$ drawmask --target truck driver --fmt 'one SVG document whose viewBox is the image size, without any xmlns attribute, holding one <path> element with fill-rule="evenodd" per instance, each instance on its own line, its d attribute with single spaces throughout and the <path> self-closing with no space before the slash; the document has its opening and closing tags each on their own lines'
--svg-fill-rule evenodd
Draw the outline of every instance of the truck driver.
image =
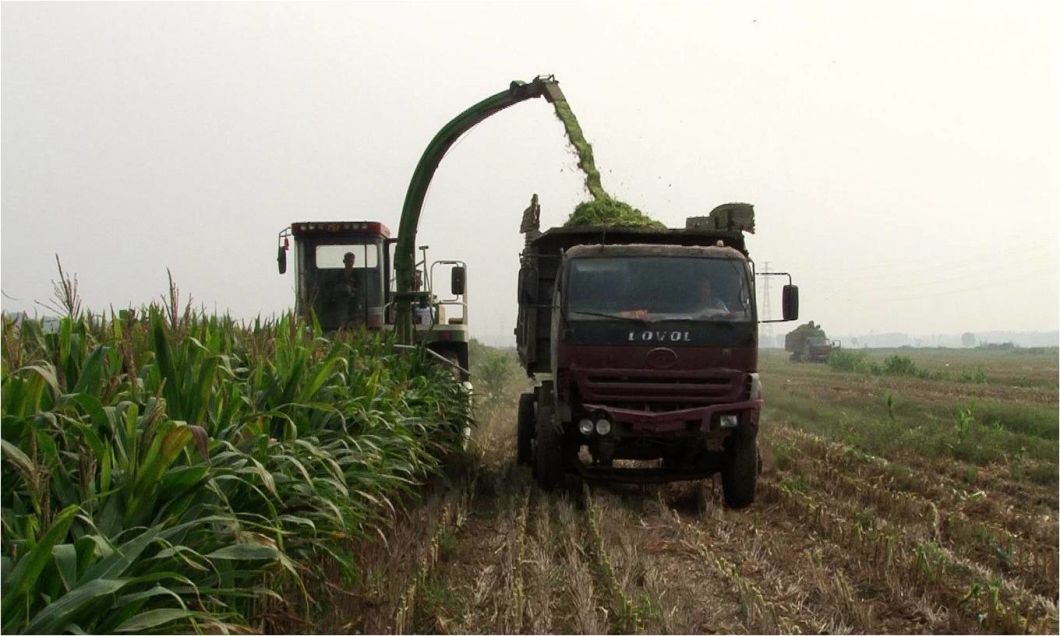
<svg viewBox="0 0 1060 636">
<path fill-rule="evenodd" d="M 730 311 L 723 301 L 713 295 L 712 284 L 709 278 L 703 278 L 697 284 L 695 297 L 696 301 L 694 313 L 698 315 L 715 314 L 719 312 L 726 313 Z"/>
</svg>

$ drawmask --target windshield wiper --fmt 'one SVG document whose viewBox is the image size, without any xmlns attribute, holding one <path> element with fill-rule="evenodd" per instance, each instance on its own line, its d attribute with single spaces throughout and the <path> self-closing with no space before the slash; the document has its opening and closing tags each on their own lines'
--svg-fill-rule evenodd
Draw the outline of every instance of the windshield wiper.
<svg viewBox="0 0 1060 636">
<path fill-rule="evenodd" d="M 617 314 L 613 314 L 598 312 L 575 310 L 570 310 L 570 313 L 586 315 L 619 320 L 629 321 L 644 324 L 650 323 L 647 319 L 643 319 L 630 316 L 625 316 Z"/>
<path fill-rule="evenodd" d="M 731 328 L 738 324 L 747 321 L 740 321 L 728 319 L 724 319 L 695 317 L 683 316 L 685 317 L 669 318 L 657 321 L 659 322 L 697 323 L 699 324 L 720 325 Z"/>
</svg>

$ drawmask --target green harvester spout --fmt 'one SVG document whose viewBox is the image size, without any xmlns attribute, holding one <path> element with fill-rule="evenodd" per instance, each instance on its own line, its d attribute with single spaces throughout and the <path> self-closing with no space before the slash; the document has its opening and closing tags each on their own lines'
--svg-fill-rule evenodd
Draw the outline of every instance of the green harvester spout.
<svg viewBox="0 0 1060 636">
<path fill-rule="evenodd" d="M 454 118 L 435 135 L 420 158 L 407 190 L 400 221 L 394 264 L 397 286 L 395 298 L 395 326 L 398 342 L 404 344 L 413 344 L 413 330 L 412 302 L 419 294 L 412 290 L 415 265 L 416 234 L 420 215 L 427 190 L 441 159 L 458 138 L 477 124 L 494 114 L 523 101 L 543 96 L 559 110 L 561 106 L 566 108 L 566 100 L 553 76 L 540 76 L 529 82 L 513 81 L 508 89 L 487 98 L 469 108 Z"/>
</svg>

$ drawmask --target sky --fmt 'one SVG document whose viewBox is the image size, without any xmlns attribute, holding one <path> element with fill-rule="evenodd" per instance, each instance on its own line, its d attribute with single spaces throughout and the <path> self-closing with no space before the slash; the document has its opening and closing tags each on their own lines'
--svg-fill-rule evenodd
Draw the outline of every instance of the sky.
<svg viewBox="0 0 1060 636">
<path fill-rule="evenodd" d="M 801 315 L 839 333 L 1056 330 L 1060 311 L 1060 42 L 1054 33 L 1060 12 L 1054 2 L 560 2 L 154 3 L 4 3 L 0 8 L 0 281 L 3 310 L 47 313 L 58 254 L 66 271 L 76 274 L 84 304 L 95 311 L 156 301 L 167 289 L 167 270 L 196 306 L 242 318 L 275 314 L 293 306 L 293 279 L 275 271 L 276 235 L 294 220 L 379 220 L 396 230 L 409 178 L 428 141 L 453 115 L 516 81 L 554 73 L 592 145 L 606 190 L 672 227 L 731 200 L 755 204 L 757 231 L 746 243 L 759 269 L 790 272 L 800 288 Z M 548 103 L 537 98 L 489 118 L 462 138 L 443 160 L 425 201 L 418 236 L 431 258 L 467 261 L 471 334 L 491 344 L 514 344 L 520 218 L 533 193 L 540 195 L 543 227 L 559 225 L 586 195 L 573 151 Z M 779 313 L 779 285 L 773 285 L 770 305 Z"/>
</svg>

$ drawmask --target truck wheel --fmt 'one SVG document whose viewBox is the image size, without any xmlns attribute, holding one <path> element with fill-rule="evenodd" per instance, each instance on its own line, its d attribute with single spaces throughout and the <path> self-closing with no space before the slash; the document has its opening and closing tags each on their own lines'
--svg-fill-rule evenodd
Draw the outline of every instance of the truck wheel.
<svg viewBox="0 0 1060 636">
<path fill-rule="evenodd" d="M 539 404 L 537 411 L 535 439 L 533 458 L 534 475 L 538 484 L 543 490 L 550 491 L 555 489 L 562 485 L 565 479 L 564 446 L 564 438 L 562 432 L 556 426 L 554 422 L 554 408 L 550 405 Z"/>
<path fill-rule="evenodd" d="M 737 509 L 745 507 L 753 503 L 755 497 L 756 485 L 760 465 L 756 440 L 756 436 L 735 434 L 730 437 L 726 446 L 725 457 L 722 471 L 722 483 L 725 502 L 729 507 Z"/>
<path fill-rule="evenodd" d="M 535 422 L 534 406 L 535 400 L 533 393 L 525 393 L 520 396 L 518 408 L 517 423 L 517 464 L 522 465 L 530 465 L 532 458 L 532 442 L 534 434 Z"/>
</svg>

